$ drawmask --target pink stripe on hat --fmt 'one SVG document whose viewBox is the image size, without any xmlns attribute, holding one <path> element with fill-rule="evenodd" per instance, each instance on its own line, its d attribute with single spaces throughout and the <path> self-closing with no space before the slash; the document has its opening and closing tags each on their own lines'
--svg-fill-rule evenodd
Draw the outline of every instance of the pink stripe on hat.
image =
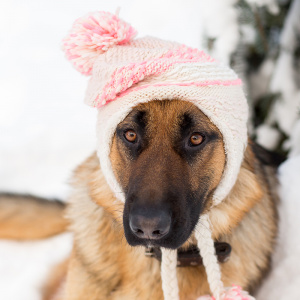
<svg viewBox="0 0 300 300">
<path fill-rule="evenodd" d="M 114 100 L 119 97 L 123 97 L 130 93 L 151 87 L 183 86 L 199 86 L 197 87 L 206 86 L 225 86 L 238 85 L 242 85 L 242 83 L 241 79 L 237 79 L 233 80 L 227 80 L 223 81 L 219 80 L 211 80 L 195 82 L 181 83 L 165 83 L 149 85 L 145 85 L 134 88 L 127 89 L 123 92 L 121 92 L 117 94 L 115 94 L 113 98 L 111 98 L 107 101 L 102 102 L 99 95 L 96 98 L 94 103 L 94 107 L 100 108 L 102 106 Z"/>
<path fill-rule="evenodd" d="M 152 75 L 158 75 L 168 70 L 172 66 L 183 63 L 204 62 L 214 62 L 214 60 L 208 55 L 201 51 L 183 45 L 176 49 L 168 51 L 167 53 L 158 58 L 152 59 L 130 64 L 116 69 L 112 75 L 110 81 L 106 84 L 102 90 L 101 96 L 94 105 L 98 107 L 104 106 L 106 102 L 114 100 L 117 96 L 119 94 L 123 92 L 136 83 Z"/>
</svg>

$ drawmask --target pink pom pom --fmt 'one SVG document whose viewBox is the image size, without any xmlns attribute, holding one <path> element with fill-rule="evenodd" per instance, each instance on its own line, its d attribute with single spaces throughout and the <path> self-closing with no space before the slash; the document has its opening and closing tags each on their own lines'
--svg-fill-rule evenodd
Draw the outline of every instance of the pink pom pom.
<svg viewBox="0 0 300 300">
<path fill-rule="evenodd" d="M 241 288 L 241 287 L 233 285 L 231 288 L 226 288 L 226 289 L 222 295 L 221 294 L 220 300 L 255 300 L 255 298 L 249 295 L 248 292 L 243 291 Z M 215 300 L 215 298 L 211 296 L 205 295 L 207 296 L 202 296 L 196 300 Z"/>
<path fill-rule="evenodd" d="M 66 53 L 67 57 L 82 74 L 90 75 L 95 61 L 99 54 L 101 54 L 108 50 L 111 46 L 124 44 L 130 41 L 136 34 L 136 30 L 117 16 L 110 13 L 101 11 L 90 14 L 85 17 L 77 19 L 67 37 L 63 41 L 63 49 Z"/>
</svg>

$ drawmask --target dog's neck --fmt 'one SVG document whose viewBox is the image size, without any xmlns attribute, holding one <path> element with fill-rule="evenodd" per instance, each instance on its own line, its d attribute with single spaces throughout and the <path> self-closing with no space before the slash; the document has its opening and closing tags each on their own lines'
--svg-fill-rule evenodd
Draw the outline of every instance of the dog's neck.
<svg viewBox="0 0 300 300">
<path fill-rule="evenodd" d="M 197 246 L 193 245 L 186 248 L 179 248 L 177 254 L 177 267 L 184 267 L 199 266 L 203 264 L 201 255 Z M 231 248 L 230 244 L 223 242 L 215 242 L 215 249 L 218 260 L 221 263 L 228 261 L 231 252 Z M 145 250 L 145 256 L 156 259 L 161 261 L 162 255 L 161 251 L 159 247 L 147 247 Z"/>
</svg>

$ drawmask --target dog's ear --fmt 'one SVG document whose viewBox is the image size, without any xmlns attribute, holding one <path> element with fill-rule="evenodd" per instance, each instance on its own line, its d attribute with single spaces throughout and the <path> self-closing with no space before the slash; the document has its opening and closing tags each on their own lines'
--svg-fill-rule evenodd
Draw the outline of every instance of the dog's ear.
<svg viewBox="0 0 300 300">
<path fill-rule="evenodd" d="M 252 150 L 256 156 L 260 161 L 262 164 L 277 167 L 283 162 L 287 159 L 286 155 L 267 150 L 268 149 L 266 149 L 254 142 L 250 140 L 249 143 L 251 146 Z"/>
</svg>

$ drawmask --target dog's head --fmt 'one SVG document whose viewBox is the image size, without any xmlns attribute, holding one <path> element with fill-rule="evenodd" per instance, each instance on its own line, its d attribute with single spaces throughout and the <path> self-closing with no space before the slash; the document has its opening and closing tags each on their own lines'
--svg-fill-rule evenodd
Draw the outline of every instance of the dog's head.
<svg viewBox="0 0 300 300">
<path fill-rule="evenodd" d="M 221 179 L 225 164 L 225 155 L 222 135 L 218 129 L 196 106 L 189 102 L 177 100 L 153 101 L 136 106 L 131 112 L 117 127 L 111 149 L 110 158 L 114 173 L 125 194 L 125 203 L 123 215 L 123 222 L 126 239 L 130 245 L 151 245 L 175 249 L 181 246 L 189 237 L 197 224 L 200 214 L 210 205 L 213 194 Z"/>
</svg>

